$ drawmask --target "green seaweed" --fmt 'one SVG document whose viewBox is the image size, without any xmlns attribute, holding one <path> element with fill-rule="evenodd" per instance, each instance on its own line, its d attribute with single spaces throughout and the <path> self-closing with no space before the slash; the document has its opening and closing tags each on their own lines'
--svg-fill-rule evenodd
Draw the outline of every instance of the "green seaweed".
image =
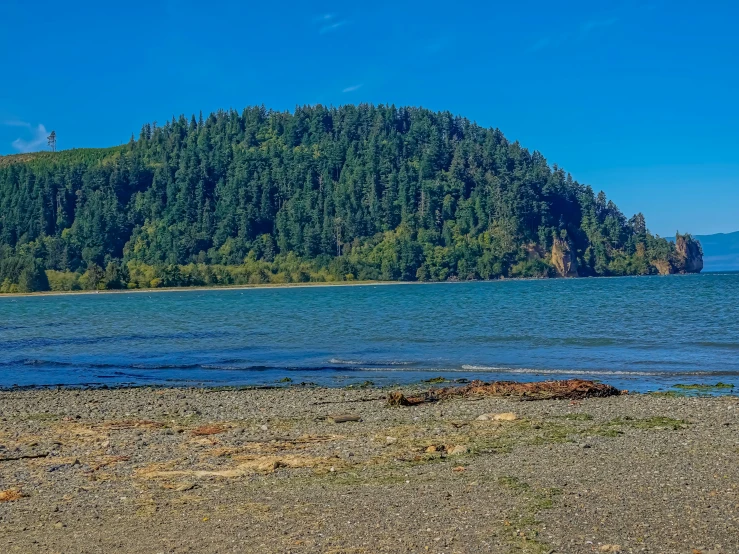
<svg viewBox="0 0 739 554">
<path fill-rule="evenodd" d="M 715 384 L 676 384 L 672 386 L 675 388 L 686 390 L 704 391 L 708 392 L 716 390 L 729 389 L 733 389 L 735 384 L 719 382 Z"/>
<path fill-rule="evenodd" d="M 348 385 L 346 388 L 351 389 L 362 389 L 371 388 L 375 386 L 375 382 L 368 380 L 365 381 L 361 383 Z"/>
<path fill-rule="evenodd" d="M 667 391 L 660 391 L 648 392 L 649 396 L 659 397 L 676 398 L 683 398 L 689 396 L 688 392 L 680 390 L 680 391 L 669 390 Z"/>
</svg>

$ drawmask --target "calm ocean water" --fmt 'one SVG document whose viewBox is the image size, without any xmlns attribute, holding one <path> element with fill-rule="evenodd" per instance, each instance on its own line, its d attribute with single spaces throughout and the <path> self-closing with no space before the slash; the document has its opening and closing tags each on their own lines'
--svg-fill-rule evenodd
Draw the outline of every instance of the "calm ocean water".
<svg viewBox="0 0 739 554">
<path fill-rule="evenodd" d="M 532 380 L 575 377 L 594 378 L 631 390 L 654 390 L 678 383 L 739 383 L 739 274 L 708 274 L 689 276 L 455 283 L 348 287 L 191 291 L 0 298 L 0 386 L 161 384 L 176 385 L 269 385 L 284 379 L 334 386 L 371 381 L 378 385 L 415 382 L 433 377 Z"/>
</svg>

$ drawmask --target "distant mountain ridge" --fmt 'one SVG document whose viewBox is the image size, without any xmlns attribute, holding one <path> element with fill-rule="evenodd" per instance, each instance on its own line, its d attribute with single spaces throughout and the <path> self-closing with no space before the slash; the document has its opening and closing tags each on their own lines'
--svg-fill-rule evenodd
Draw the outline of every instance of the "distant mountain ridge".
<svg viewBox="0 0 739 554">
<path fill-rule="evenodd" d="M 705 271 L 739 271 L 739 231 L 729 233 L 723 233 L 708 235 L 699 235 L 694 238 L 699 240 L 702 246 L 704 254 L 704 265 Z"/>
</svg>

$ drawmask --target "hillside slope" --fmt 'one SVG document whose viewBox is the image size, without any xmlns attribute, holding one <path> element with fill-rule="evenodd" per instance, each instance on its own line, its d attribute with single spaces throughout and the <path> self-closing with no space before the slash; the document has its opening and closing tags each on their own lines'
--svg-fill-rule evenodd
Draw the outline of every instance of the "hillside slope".
<svg viewBox="0 0 739 554">
<path fill-rule="evenodd" d="M 627 275 L 700 271 L 700 246 L 687 234 L 675 244 L 650 234 L 641 213 L 628 220 L 602 192 L 596 194 L 556 166 L 550 167 L 543 156 L 506 139 L 498 129 L 484 129 L 463 118 L 422 109 L 364 105 L 335 108 L 303 107 L 292 113 L 269 111 L 261 107 L 210 114 L 207 118 L 173 119 L 164 126 L 144 125 L 138 139 L 117 148 L 46 153 L 0 161 L 0 285 L 1 291 L 51 289 L 138 287 L 359 279 L 406 280 L 486 279 L 516 277 Z"/>
<path fill-rule="evenodd" d="M 724 233 L 709 235 L 702 235 L 695 237 L 700 241 L 703 248 L 704 254 L 705 267 L 706 271 L 739 271 L 739 231 L 731 233 Z"/>
</svg>

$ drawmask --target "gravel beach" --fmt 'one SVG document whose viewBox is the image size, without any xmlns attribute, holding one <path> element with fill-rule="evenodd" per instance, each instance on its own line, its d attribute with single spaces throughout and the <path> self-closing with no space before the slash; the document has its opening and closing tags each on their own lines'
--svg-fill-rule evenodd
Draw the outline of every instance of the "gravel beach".
<svg viewBox="0 0 739 554">
<path fill-rule="evenodd" d="M 6 552 L 114 552 L 169 553 L 194 552 L 324 553 L 427 552 L 452 554 L 480 552 L 563 553 L 623 552 L 739 554 L 739 398 L 732 396 L 705 398 L 633 395 L 594 399 L 523 402 L 500 398 L 459 398 L 409 407 L 388 407 L 385 391 L 377 389 L 323 389 L 291 387 L 267 390 L 226 390 L 210 389 L 24 390 L 0 392 L 0 542 Z"/>
</svg>

